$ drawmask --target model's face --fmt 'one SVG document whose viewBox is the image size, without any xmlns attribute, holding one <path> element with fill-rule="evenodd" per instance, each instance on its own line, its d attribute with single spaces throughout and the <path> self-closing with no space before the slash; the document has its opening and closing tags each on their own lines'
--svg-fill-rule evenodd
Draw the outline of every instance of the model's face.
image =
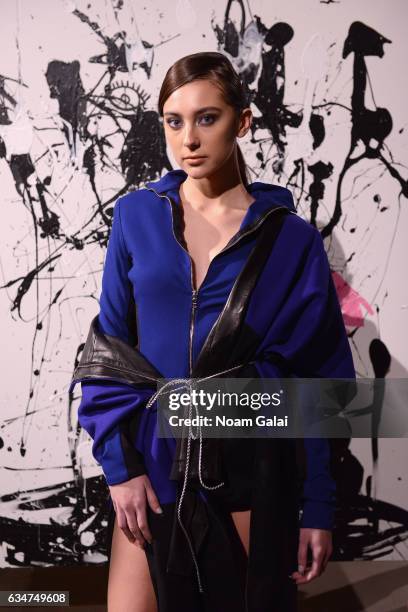
<svg viewBox="0 0 408 612">
<path fill-rule="evenodd" d="M 167 99 L 163 107 L 163 118 L 166 141 L 172 152 L 174 158 L 182 169 L 195 178 L 211 175 L 213 171 L 220 169 L 234 153 L 237 138 L 245 135 L 251 124 L 252 114 L 249 108 L 243 110 L 238 118 L 234 108 L 226 103 L 219 88 L 209 80 L 196 80 L 177 89 Z M 187 158 L 191 156 L 204 156 L 196 160 Z"/>
</svg>

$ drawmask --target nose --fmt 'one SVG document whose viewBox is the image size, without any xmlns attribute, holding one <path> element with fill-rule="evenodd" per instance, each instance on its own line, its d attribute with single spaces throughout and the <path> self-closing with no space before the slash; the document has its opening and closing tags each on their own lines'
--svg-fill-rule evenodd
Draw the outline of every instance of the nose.
<svg viewBox="0 0 408 612">
<path fill-rule="evenodd" d="M 194 149 L 199 147 L 200 143 L 196 127 L 194 124 L 191 125 L 186 121 L 184 131 L 184 136 L 183 140 L 184 146 L 190 149 Z"/>
</svg>

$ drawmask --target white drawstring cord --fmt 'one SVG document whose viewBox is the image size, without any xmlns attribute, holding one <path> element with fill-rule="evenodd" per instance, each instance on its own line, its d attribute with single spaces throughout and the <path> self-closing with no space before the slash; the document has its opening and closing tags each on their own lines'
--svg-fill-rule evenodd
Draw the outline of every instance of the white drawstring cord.
<svg viewBox="0 0 408 612">
<path fill-rule="evenodd" d="M 192 426 L 190 424 L 187 441 L 186 462 L 184 476 L 183 486 L 177 510 L 178 521 L 184 533 L 190 548 L 196 571 L 198 584 L 200 593 L 204 592 L 201 581 L 199 569 L 193 546 L 187 531 L 181 520 L 181 507 L 187 485 L 190 456 L 191 440 L 196 438 L 192 432 Z M 180 384 L 180 388 L 187 387 L 189 394 L 188 414 L 189 422 L 191 424 L 192 402 L 192 393 L 195 383 L 189 378 L 176 378 L 167 382 L 157 391 L 151 396 L 146 404 L 146 408 L 150 408 L 160 395 L 171 392 L 167 387 L 172 387 Z M 198 474 L 200 483 L 202 487 L 208 490 L 214 490 L 224 485 L 224 482 L 211 486 L 204 483 L 201 472 L 202 464 L 202 435 L 200 419 L 198 419 L 199 443 L 199 461 Z M 215 374 L 197 379 L 198 382 L 209 379 L 239 368 L 245 364 L 241 364 Z M 197 407 L 195 407 L 196 413 L 198 417 Z"/>
</svg>

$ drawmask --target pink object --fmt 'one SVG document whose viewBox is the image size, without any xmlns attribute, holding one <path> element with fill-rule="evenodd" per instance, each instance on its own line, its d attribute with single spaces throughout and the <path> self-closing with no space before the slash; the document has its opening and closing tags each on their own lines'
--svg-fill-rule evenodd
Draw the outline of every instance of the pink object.
<svg viewBox="0 0 408 612">
<path fill-rule="evenodd" d="M 349 326 L 360 327 L 364 326 L 365 313 L 363 312 L 363 308 L 370 314 L 374 314 L 374 311 L 370 304 L 357 292 L 349 285 L 339 273 L 332 271 L 332 276 L 334 283 L 341 307 L 344 323 Z"/>
</svg>

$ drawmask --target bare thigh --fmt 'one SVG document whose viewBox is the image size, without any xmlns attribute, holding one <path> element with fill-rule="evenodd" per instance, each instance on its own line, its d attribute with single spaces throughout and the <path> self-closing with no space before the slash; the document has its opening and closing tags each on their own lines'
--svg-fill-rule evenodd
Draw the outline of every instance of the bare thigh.
<svg viewBox="0 0 408 612">
<path fill-rule="evenodd" d="M 119 527 L 115 517 L 112 541 L 111 555 L 109 567 L 108 590 L 107 598 L 108 602 L 108 612 L 158 612 L 157 602 L 149 570 L 147 559 L 144 550 L 129 541 Z"/>
<path fill-rule="evenodd" d="M 247 557 L 249 553 L 250 527 L 250 522 L 251 510 L 242 511 L 232 512 L 231 515 L 238 533 L 246 552 Z"/>
</svg>

